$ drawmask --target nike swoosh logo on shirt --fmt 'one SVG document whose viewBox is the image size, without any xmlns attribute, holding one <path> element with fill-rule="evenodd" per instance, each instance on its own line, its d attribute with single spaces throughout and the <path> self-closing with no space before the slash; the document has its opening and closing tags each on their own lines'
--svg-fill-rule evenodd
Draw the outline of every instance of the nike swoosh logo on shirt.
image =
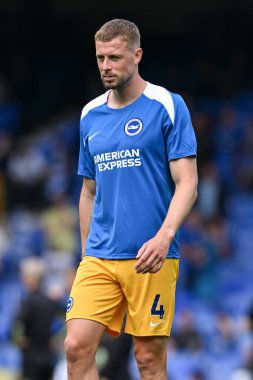
<svg viewBox="0 0 253 380">
<path fill-rule="evenodd" d="M 151 321 L 150 323 L 150 327 L 154 327 L 159 325 L 164 322 L 163 320 L 155 323 Z"/>
<path fill-rule="evenodd" d="M 88 137 L 88 141 L 89 141 L 99 133 L 101 132 L 99 131 L 97 132 L 95 132 L 95 133 Z"/>
</svg>

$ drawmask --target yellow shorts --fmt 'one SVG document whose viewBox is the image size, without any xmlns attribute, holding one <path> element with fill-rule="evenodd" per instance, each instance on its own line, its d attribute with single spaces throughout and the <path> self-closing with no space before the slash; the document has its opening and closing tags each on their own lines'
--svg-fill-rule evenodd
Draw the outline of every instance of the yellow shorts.
<svg viewBox="0 0 253 380">
<path fill-rule="evenodd" d="M 175 293 L 178 276 L 179 266 L 179 259 L 166 259 L 160 271 L 154 274 L 136 274 L 134 267 L 136 263 L 136 259 L 130 260 L 107 260 L 89 256 L 85 256 L 79 266 L 73 285 L 67 307 L 67 312 L 66 321 L 77 318 L 94 320 L 106 326 L 107 332 L 112 335 L 118 336 L 121 330 L 122 325 L 125 312 L 126 312 L 126 319 L 125 332 L 135 336 L 169 336 L 173 319 L 175 303 Z"/>
</svg>

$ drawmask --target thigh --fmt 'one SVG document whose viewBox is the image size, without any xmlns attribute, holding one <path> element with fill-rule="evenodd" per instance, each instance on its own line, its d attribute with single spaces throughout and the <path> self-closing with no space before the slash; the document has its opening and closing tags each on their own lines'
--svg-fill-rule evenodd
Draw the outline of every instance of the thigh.
<svg viewBox="0 0 253 380">
<path fill-rule="evenodd" d="M 128 307 L 127 319 L 126 323 L 125 332 L 137 337 L 158 336 L 169 336 L 171 329 L 174 314 L 175 302 L 175 293 L 178 276 L 179 266 L 179 259 L 166 259 L 160 271 L 154 274 L 137 274 L 134 269 L 135 260 L 130 260 L 124 264 L 126 266 L 122 272 L 124 279 L 122 286 L 127 301 Z"/>
<path fill-rule="evenodd" d="M 69 321 L 75 319 L 83 319 L 95 321 L 106 326 L 108 332 L 117 336 L 121 328 L 121 324 L 124 313 L 125 298 L 122 290 L 115 278 L 116 266 L 116 262 L 87 256 L 89 257 L 84 257 L 78 268 L 75 280 L 74 281 L 67 307 L 66 321 Z"/>
</svg>

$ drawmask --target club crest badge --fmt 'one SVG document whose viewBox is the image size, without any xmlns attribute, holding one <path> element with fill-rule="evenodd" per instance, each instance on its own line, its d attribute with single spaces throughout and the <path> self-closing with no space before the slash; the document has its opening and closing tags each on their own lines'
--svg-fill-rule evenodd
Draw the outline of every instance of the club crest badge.
<svg viewBox="0 0 253 380">
<path fill-rule="evenodd" d="M 129 136 L 134 136 L 138 134 L 142 131 L 143 127 L 143 124 L 141 120 L 137 118 L 136 118 L 129 120 L 126 124 L 124 130 L 125 128 L 125 133 Z"/>
<path fill-rule="evenodd" d="M 68 312 L 72 309 L 74 302 L 73 298 L 71 297 L 69 297 L 67 304 L 67 312 Z"/>
</svg>

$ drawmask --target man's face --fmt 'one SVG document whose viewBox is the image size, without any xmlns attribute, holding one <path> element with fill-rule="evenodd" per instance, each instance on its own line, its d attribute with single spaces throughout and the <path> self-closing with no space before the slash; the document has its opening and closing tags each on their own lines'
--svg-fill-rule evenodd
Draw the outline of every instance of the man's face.
<svg viewBox="0 0 253 380">
<path fill-rule="evenodd" d="M 130 83 L 133 76 L 137 69 L 137 66 L 141 58 L 142 53 L 142 49 L 139 48 L 134 51 L 129 48 L 127 41 L 120 37 L 117 37 L 107 42 L 100 41 L 96 41 L 96 54 L 98 66 L 100 73 L 102 81 L 106 89 L 121 89 L 125 87 Z"/>
</svg>

